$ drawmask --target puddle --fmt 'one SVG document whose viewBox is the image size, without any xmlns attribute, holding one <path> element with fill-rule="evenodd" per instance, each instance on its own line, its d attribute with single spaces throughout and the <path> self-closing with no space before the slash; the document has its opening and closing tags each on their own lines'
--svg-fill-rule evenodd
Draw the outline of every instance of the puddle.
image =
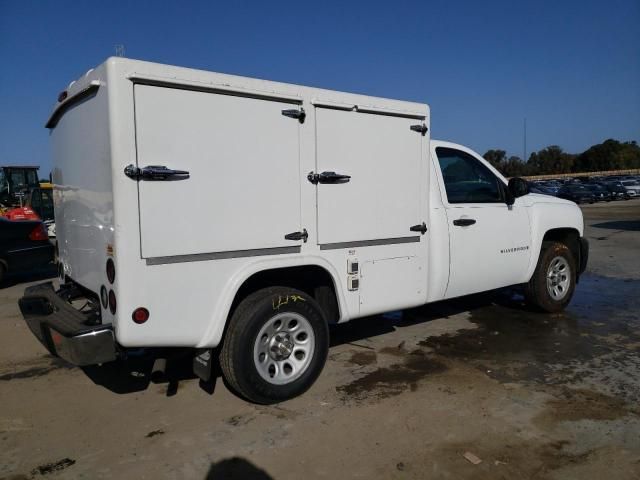
<svg viewBox="0 0 640 480">
<path fill-rule="evenodd" d="M 342 400 L 360 402 L 367 399 L 382 399 L 398 395 L 409 390 L 413 391 L 417 390 L 419 381 L 430 375 L 442 372 L 447 369 L 443 363 L 419 350 L 404 355 L 404 362 L 387 367 L 379 368 L 364 375 L 349 383 L 336 388 L 337 392 L 342 396 Z"/>
<path fill-rule="evenodd" d="M 548 314 L 533 312 L 527 309 L 521 297 L 511 291 L 500 294 L 492 304 L 471 310 L 469 320 L 479 328 L 425 339 L 419 344 L 445 357 L 461 359 L 483 370 L 490 376 L 502 382 L 532 382 L 544 384 L 564 384 L 574 382 L 604 383 L 610 392 L 624 394 L 629 400 L 640 398 L 640 360 L 636 353 L 640 348 L 640 282 L 585 274 L 577 287 L 575 296 L 566 311 L 558 314 Z"/>
<path fill-rule="evenodd" d="M 373 364 L 377 362 L 377 356 L 375 351 L 369 350 L 365 350 L 363 351 L 358 351 L 353 353 L 348 361 L 359 366 L 365 366 Z"/>
<path fill-rule="evenodd" d="M 633 412 L 622 399 L 585 389 L 566 389 L 564 392 L 546 403 L 546 409 L 533 422 L 541 426 L 555 425 L 560 422 L 568 421 L 591 420 L 601 421 L 621 418 Z"/>
</svg>

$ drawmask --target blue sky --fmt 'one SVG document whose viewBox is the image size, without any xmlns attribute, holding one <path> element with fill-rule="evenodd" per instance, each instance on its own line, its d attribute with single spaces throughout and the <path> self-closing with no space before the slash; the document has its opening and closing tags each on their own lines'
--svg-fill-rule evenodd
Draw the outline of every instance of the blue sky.
<svg viewBox="0 0 640 480">
<path fill-rule="evenodd" d="M 0 163 L 39 164 L 46 175 L 50 166 L 48 135 L 43 126 L 57 95 L 68 83 L 115 52 L 114 44 L 124 44 L 127 57 L 249 76 L 428 103 L 432 110 L 431 128 L 433 137 L 463 143 L 483 154 L 489 148 L 504 148 L 511 154 L 523 156 L 523 117 L 528 119 L 528 152 L 553 144 L 575 153 L 608 138 L 640 141 L 640 0 L 528 1 L 338 1 L 334 2 L 276 1 L 180 1 L 92 2 L 0 0 Z"/>
</svg>

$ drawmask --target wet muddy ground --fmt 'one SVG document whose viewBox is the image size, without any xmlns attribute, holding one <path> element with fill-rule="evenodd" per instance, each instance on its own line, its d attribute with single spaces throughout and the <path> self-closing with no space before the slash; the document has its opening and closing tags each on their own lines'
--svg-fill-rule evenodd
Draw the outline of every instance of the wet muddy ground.
<svg viewBox="0 0 640 480">
<path fill-rule="evenodd" d="M 0 292 L 0 479 L 72 478 L 143 478 L 260 479 L 317 478 L 626 479 L 640 479 L 640 201 L 584 207 L 592 253 L 588 271 L 582 278 L 570 307 L 563 313 L 548 316 L 528 310 L 516 288 L 355 321 L 332 329 L 332 344 L 326 369 L 316 385 L 304 396 L 276 406 L 255 406 L 236 398 L 218 379 L 212 394 L 205 392 L 189 372 L 188 359 L 177 360 L 166 378 L 151 379 L 149 362 L 141 358 L 122 366 L 78 370 L 46 355 L 22 322 L 15 303 L 25 285 L 15 281 Z"/>
</svg>

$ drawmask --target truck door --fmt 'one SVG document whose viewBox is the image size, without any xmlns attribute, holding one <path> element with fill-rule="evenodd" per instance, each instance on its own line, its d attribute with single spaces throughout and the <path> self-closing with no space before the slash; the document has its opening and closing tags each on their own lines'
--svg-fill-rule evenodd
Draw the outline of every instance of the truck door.
<svg viewBox="0 0 640 480">
<path fill-rule="evenodd" d="M 449 298 L 516 284 L 524 282 L 531 253 L 531 242 L 530 223 L 526 209 L 517 198 L 514 205 L 508 206 L 505 202 L 503 182 L 481 161 L 469 153 L 459 149 L 438 146 L 433 153 L 439 180 L 441 184 L 449 231 L 450 259 L 450 275 L 445 297 Z"/>
<path fill-rule="evenodd" d="M 316 107 L 316 174 L 327 178 L 317 178 L 317 222 L 318 242 L 321 250 L 347 249 L 358 257 L 360 265 L 359 298 L 359 315 L 366 315 L 423 304 L 426 297 L 426 276 L 424 272 L 427 251 L 426 218 L 427 201 L 423 198 L 426 175 L 422 159 L 427 137 L 424 118 L 412 118 L 387 114 Z"/>
<path fill-rule="evenodd" d="M 421 148 L 424 137 L 421 133 L 410 129 L 421 121 L 405 117 L 316 107 L 317 149 L 316 167 L 318 173 L 334 172 L 338 175 L 346 175 L 351 178 L 320 181 L 317 190 L 318 226 L 318 242 L 322 249 L 363 245 L 420 242 L 420 233 L 409 229 L 423 221 L 420 205 L 421 179 Z"/>
<path fill-rule="evenodd" d="M 301 230 L 300 209 L 299 122 L 284 116 L 281 111 L 297 107 L 286 100 L 255 98 L 210 92 L 138 84 L 134 86 L 137 155 L 137 168 L 160 166 L 189 173 L 168 177 L 163 181 L 142 179 L 138 182 L 141 247 L 142 258 L 174 261 L 281 253 L 300 249 L 284 236 Z"/>
</svg>

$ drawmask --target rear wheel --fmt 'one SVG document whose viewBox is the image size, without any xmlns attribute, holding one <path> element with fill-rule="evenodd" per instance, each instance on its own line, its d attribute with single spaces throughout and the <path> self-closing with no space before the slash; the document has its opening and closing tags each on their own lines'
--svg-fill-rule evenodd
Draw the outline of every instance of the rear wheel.
<svg viewBox="0 0 640 480">
<path fill-rule="evenodd" d="M 304 393 L 316 380 L 325 364 L 329 341 L 328 326 L 323 314 L 315 300 L 303 292 L 285 287 L 271 287 L 254 292 L 240 303 L 232 316 L 220 355 L 220 363 L 225 379 L 235 392 L 254 403 L 267 404 L 283 401 Z"/>
<path fill-rule="evenodd" d="M 0 262 L 0 282 L 1 284 L 4 280 L 6 275 L 7 270 L 5 265 L 3 264 L 5 263 Z"/>
<path fill-rule="evenodd" d="M 528 303 L 546 312 L 557 312 L 563 310 L 571 300 L 575 288 L 576 276 L 576 262 L 570 250 L 565 244 L 558 242 L 543 242 L 542 249 L 536 268 L 532 277 L 525 287 L 525 297 Z"/>
</svg>

